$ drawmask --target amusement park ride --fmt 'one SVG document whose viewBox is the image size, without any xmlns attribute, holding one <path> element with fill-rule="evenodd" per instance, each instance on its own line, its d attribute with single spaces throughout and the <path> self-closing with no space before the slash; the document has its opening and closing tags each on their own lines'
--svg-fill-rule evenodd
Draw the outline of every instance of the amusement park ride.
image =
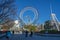
<svg viewBox="0 0 60 40">
<path fill-rule="evenodd" d="M 28 23 L 31 24 L 33 23 L 36 22 L 37 19 L 38 19 L 38 12 L 37 9 L 34 8 L 32 7 L 25 7 L 24 9 L 21 10 L 21 12 L 20 12 L 20 17 L 24 21 L 22 17 L 24 13 L 25 12 L 29 10 L 31 10 L 33 13 L 34 14 L 33 20 L 31 21 L 31 19 L 29 15 L 26 15 L 26 18 L 28 19 Z M 25 22 L 24 23 L 25 23 Z"/>
<path fill-rule="evenodd" d="M 24 12 L 28 11 L 26 10 L 31 10 L 34 14 L 34 16 L 33 21 L 31 21 L 29 16 L 27 14 L 27 17 L 29 24 L 35 24 L 35 23 L 38 18 L 38 12 L 35 8 L 31 7 L 25 7 L 25 8 L 21 10 L 20 15 L 20 19 L 19 17 L 21 26 L 27 25 L 22 21 L 24 21 L 23 18 L 21 20 L 22 15 L 23 17 Z M 60 25 L 55 13 L 52 12 L 52 8 L 50 4 L 51 17 L 51 23 L 53 26 L 54 27 L 59 31 L 60 31 L 60 29 L 59 25 Z"/>
<path fill-rule="evenodd" d="M 54 27 L 59 31 L 60 31 L 60 27 L 59 26 L 60 24 L 57 18 L 55 13 L 52 12 L 52 6 L 50 5 L 51 17 L 51 23 L 53 26 Z"/>
</svg>

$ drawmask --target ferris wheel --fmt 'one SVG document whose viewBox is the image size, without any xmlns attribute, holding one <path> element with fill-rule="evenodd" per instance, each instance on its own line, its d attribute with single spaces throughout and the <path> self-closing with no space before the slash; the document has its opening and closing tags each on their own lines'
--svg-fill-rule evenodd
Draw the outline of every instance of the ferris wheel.
<svg viewBox="0 0 60 40">
<path fill-rule="evenodd" d="M 29 11 L 27 10 L 31 10 L 33 12 L 34 16 L 32 21 L 30 20 L 30 16 L 28 15 L 26 16 L 28 20 L 29 25 L 30 24 L 35 22 L 38 18 L 38 12 L 35 8 L 31 7 L 25 7 L 25 8 L 21 10 L 20 15 L 21 20 L 22 18 L 22 22 L 23 20 L 25 24 L 25 22 L 23 18 L 22 15 L 23 17 L 24 12 Z"/>
</svg>

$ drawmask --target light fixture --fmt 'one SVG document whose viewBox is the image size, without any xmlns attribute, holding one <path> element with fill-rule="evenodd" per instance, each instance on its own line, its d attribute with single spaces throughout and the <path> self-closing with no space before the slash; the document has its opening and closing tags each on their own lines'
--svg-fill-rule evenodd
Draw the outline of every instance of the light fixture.
<svg viewBox="0 0 60 40">
<path fill-rule="evenodd" d="M 15 24 L 18 24 L 18 20 L 17 21 L 16 19 Z"/>
</svg>

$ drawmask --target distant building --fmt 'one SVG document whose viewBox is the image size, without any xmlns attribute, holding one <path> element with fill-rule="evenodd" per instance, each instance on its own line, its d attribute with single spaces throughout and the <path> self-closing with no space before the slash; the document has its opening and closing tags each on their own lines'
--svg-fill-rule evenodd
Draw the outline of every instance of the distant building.
<svg viewBox="0 0 60 40">
<path fill-rule="evenodd" d="M 38 32 L 42 30 L 44 30 L 44 24 L 39 25 L 36 29 L 37 32 L 38 30 Z"/>
</svg>

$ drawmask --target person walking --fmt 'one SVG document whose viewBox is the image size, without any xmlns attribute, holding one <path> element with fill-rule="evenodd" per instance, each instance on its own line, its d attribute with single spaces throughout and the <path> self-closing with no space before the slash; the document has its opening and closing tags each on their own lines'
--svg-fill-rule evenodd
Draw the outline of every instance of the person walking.
<svg viewBox="0 0 60 40">
<path fill-rule="evenodd" d="M 14 35 L 14 30 L 12 32 Z"/>
<path fill-rule="evenodd" d="M 12 32 L 8 31 L 6 33 L 6 39 L 9 40 L 10 40 L 11 33 Z"/>
<path fill-rule="evenodd" d="M 25 37 L 29 36 L 28 35 L 28 31 L 26 29 L 26 31 L 25 34 L 26 32 Z"/>
<path fill-rule="evenodd" d="M 31 38 L 33 35 L 33 31 L 31 31 L 30 36 Z"/>
</svg>

